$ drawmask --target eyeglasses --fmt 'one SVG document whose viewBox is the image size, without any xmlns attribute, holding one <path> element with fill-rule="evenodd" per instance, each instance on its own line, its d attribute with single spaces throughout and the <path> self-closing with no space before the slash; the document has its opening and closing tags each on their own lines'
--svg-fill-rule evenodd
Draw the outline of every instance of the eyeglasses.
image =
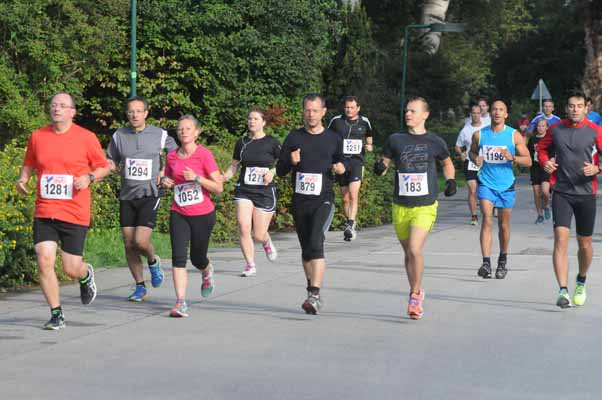
<svg viewBox="0 0 602 400">
<path fill-rule="evenodd" d="M 70 104 L 60 103 L 51 103 L 50 106 L 51 109 L 55 109 L 59 108 L 62 109 L 75 108 L 74 106 Z"/>
</svg>

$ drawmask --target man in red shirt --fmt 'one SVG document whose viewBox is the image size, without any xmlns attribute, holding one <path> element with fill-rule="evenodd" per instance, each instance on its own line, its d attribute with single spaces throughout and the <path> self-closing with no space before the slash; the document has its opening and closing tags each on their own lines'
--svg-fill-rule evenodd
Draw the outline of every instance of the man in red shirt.
<svg viewBox="0 0 602 400">
<path fill-rule="evenodd" d="M 60 242 L 63 271 L 69 276 L 79 280 L 81 301 L 85 305 L 92 303 L 96 296 L 96 288 L 92 266 L 83 262 L 82 258 L 86 235 L 90 222 L 90 209 L 91 199 L 89 186 L 95 181 L 104 178 L 109 172 L 107 159 L 95 134 L 73 123 L 76 110 L 73 99 L 68 93 L 59 93 L 52 98 L 50 105 L 51 124 L 33 132 L 30 138 L 16 188 L 20 194 L 25 195 L 29 193 L 26 185 L 33 174 L 37 176 L 36 200 L 33 229 L 34 247 L 39 268 L 40 285 L 51 310 L 51 319 L 44 325 L 44 329 L 57 330 L 65 327 L 64 317 L 60 303 L 59 286 L 54 268 L 58 243 Z"/>
</svg>

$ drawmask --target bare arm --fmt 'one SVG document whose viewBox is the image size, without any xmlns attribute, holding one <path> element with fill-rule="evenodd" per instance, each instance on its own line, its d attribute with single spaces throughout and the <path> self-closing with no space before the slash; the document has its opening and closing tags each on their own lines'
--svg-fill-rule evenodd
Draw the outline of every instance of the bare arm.
<svg viewBox="0 0 602 400">
<path fill-rule="evenodd" d="M 32 168 L 24 165 L 21 168 L 20 174 L 19 178 L 16 183 L 16 189 L 19 194 L 25 195 L 29 193 L 29 192 L 26 187 L 26 185 L 31 177 L 35 171 L 36 170 Z"/>
<path fill-rule="evenodd" d="M 516 152 L 516 156 L 511 156 L 506 149 L 504 156 L 510 161 L 515 162 L 520 165 L 526 167 L 530 167 L 532 164 L 532 160 L 528 149 L 522 136 L 517 130 L 513 133 Z M 510 158 L 505 156 L 510 156 Z"/>
<path fill-rule="evenodd" d="M 446 180 L 451 179 L 455 179 L 455 168 L 451 159 L 451 157 L 449 157 L 439 162 L 442 166 L 443 174 Z"/>
<path fill-rule="evenodd" d="M 233 159 L 230 165 L 225 171 L 223 175 L 224 182 L 230 180 L 236 173 L 240 164 L 241 163 L 237 160 Z"/>
<path fill-rule="evenodd" d="M 470 147 L 469 157 L 472 162 L 478 166 L 481 166 L 483 162 L 483 157 L 479 155 L 479 153 L 480 131 L 478 131 L 473 134 L 472 138 L 471 149 Z"/>
</svg>

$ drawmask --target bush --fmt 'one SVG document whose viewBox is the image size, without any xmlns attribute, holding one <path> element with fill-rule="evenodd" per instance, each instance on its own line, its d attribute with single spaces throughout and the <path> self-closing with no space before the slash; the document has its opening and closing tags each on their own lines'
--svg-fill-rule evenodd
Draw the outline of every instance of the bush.
<svg viewBox="0 0 602 400">
<path fill-rule="evenodd" d="M 15 183 L 18 177 L 24 154 L 23 148 L 18 146 L 13 143 L 9 143 L 0 154 L 0 185 L 3 189 L 0 194 L 0 288 L 8 288 L 37 282 L 37 271 L 31 237 L 33 212 L 34 208 L 34 196 L 23 197 L 17 194 Z M 30 190 L 35 190 L 35 184 L 29 184 Z"/>
<path fill-rule="evenodd" d="M 37 270 L 31 235 L 34 206 L 35 178 L 29 184 L 32 194 L 26 197 L 17 195 L 14 183 L 17 180 L 25 149 L 11 142 L 0 153 L 0 184 L 7 189 L 2 192 L 0 199 L 4 205 L 0 210 L 0 288 L 12 288 L 37 282 Z M 376 178 L 370 169 L 376 156 L 368 153 L 357 221 L 362 228 L 390 222 L 390 206 L 392 194 L 392 175 Z M 92 227 L 94 231 L 119 232 L 119 203 L 118 198 L 120 179 L 117 174 L 112 174 L 104 180 L 94 184 L 92 188 Z M 232 198 L 236 178 L 226 183 L 222 194 L 211 196 L 217 210 L 217 222 L 212 235 L 212 242 L 221 244 L 238 241 L 238 232 L 235 207 Z M 290 207 L 292 195 L 290 176 L 275 179 L 279 198 L 278 210 L 272 224 L 271 230 L 290 230 L 294 229 Z M 170 191 L 161 203 L 155 231 L 165 233 L 169 233 L 169 211 L 172 199 Z M 217 146 L 211 145 L 207 147 L 213 152 L 219 167 L 223 170 L 231 163 L 231 146 Z M 335 184 L 337 212 L 331 229 L 341 229 L 345 221 L 341 208 L 340 192 Z M 121 248 L 112 251 L 123 252 Z"/>
</svg>

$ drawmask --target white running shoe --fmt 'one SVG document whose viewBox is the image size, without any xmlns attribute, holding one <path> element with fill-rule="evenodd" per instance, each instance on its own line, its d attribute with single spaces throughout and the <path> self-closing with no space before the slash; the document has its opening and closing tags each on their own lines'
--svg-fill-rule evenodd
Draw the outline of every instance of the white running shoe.
<svg viewBox="0 0 602 400">
<path fill-rule="evenodd" d="M 251 265 L 247 264 L 241 274 L 242 277 L 248 277 L 256 275 L 256 267 Z"/>
<path fill-rule="evenodd" d="M 274 245 L 271 239 L 270 239 L 267 244 L 264 244 L 263 246 L 267 259 L 271 262 L 275 262 L 277 258 L 277 250 Z"/>
</svg>

